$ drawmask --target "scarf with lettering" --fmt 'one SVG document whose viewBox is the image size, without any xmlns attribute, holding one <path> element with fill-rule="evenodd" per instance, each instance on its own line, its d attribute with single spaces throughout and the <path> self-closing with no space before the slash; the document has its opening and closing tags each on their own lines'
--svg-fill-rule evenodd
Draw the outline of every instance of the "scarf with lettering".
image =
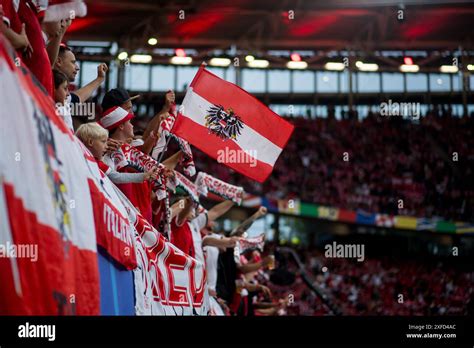
<svg viewBox="0 0 474 348">
<path fill-rule="evenodd" d="M 209 191 L 214 194 L 227 200 L 230 200 L 239 205 L 241 204 L 243 197 L 244 191 L 242 187 L 240 187 L 226 183 L 208 174 L 203 172 L 199 172 L 195 181 L 197 187 L 200 194 L 207 197 Z"/>
<path fill-rule="evenodd" d="M 186 177 L 182 174 L 176 171 L 175 172 L 175 188 L 179 188 L 185 191 L 191 198 L 195 203 L 199 203 L 199 194 L 197 186 Z M 174 191 L 170 185 L 169 184 L 168 188 Z"/>
<path fill-rule="evenodd" d="M 166 188 L 167 182 L 164 172 L 165 168 L 164 165 L 160 164 L 151 157 L 129 144 L 123 144 L 118 150 L 111 154 L 111 157 L 114 162 L 116 170 L 119 170 L 128 167 L 133 168 L 139 172 L 146 172 L 151 170 L 155 167 L 159 167 L 159 174 L 156 180 L 153 181 L 152 185 L 152 189 L 156 195 L 158 200 L 161 200 L 165 198 L 167 194 Z"/>
</svg>

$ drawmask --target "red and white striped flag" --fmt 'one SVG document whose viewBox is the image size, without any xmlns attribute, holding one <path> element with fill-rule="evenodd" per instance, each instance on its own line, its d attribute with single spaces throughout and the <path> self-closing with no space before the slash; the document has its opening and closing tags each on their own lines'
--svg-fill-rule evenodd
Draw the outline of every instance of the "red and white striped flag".
<svg viewBox="0 0 474 348">
<path fill-rule="evenodd" d="M 55 111 L 53 102 L 28 71 L 15 66 L 13 57 L 9 55 L 11 47 L 0 34 L 0 147 L 2 152 L 0 163 L 0 315 L 96 315 L 100 313 L 100 294 L 96 239 L 95 213 L 89 189 L 90 174 L 81 149 L 65 122 Z"/>
<path fill-rule="evenodd" d="M 221 163 L 259 182 L 264 182 L 272 172 L 275 163 L 291 136 L 294 126 L 276 114 L 254 97 L 239 87 L 216 76 L 201 66 L 189 87 L 180 109 L 172 131 L 176 135 L 181 137 Z"/>
</svg>

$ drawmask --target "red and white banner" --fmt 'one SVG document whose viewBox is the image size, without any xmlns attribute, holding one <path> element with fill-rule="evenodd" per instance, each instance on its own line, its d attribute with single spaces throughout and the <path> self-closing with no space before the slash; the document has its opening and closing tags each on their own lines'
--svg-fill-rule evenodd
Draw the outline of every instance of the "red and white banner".
<svg viewBox="0 0 474 348">
<path fill-rule="evenodd" d="M 91 198 L 93 206 L 97 243 L 101 247 L 116 261 L 128 269 L 133 269 L 137 267 L 135 247 L 135 232 L 130 225 L 128 218 L 128 213 L 121 200 L 116 192 L 117 190 L 113 183 L 100 170 L 94 158 L 81 142 L 77 142 L 81 144 L 85 161 L 91 174 L 88 181 Z"/>
<path fill-rule="evenodd" d="M 134 271 L 136 315 L 207 315 L 207 308 L 204 304 L 205 292 L 203 281 L 205 277 L 205 269 L 203 263 L 182 252 L 173 245 L 142 216 L 128 199 L 118 188 L 114 187 L 115 195 L 120 202 L 115 207 L 125 207 L 122 211 L 127 218 L 128 226 L 134 238 L 134 249 L 137 266 Z M 136 159 L 130 162 L 141 166 L 143 170 L 148 166 L 145 162 L 137 160 L 135 156 L 125 156 L 130 159 Z"/>
<path fill-rule="evenodd" d="M 3 152 L 0 161 L 0 315 L 98 315 L 100 311 L 100 298 L 97 244 L 101 245 L 114 259 L 130 269 L 134 268 L 136 292 L 137 314 L 207 314 L 204 304 L 205 289 L 202 284 L 205 278 L 203 264 L 178 250 L 155 230 L 135 209 L 122 193 L 100 171 L 94 159 L 55 112 L 53 101 L 41 90 L 28 72 L 15 66 L 13 58 L 14 51 L 0 34 L 0 148 Z"/>
<path fill-rule="evenodd" d="M 205 287 L 205 271 L 204 264 L 184 253 L 169 242 L 140 215 L 130 205 L 129 216 L 137 231 L 136 244 L 138 267 L 134 270 L 136 305 L 136 315 L 207 315 L 208 310 L 204 303 L 207 289 Z"/>
<path fill-rule="evenodd" d="M 96 315 L 100 313 L 99 296 L 99 278 L 93 205 L 88 187 L 89 172 L 84 160 L 82 150 L 62 119 L 56 114 L 53 102 L 38 86 L 29 73 L 15 66 L 11 48 L 0 34 L 0 148 L 2 152 L 0 162 L 0 315 Z"/>
<path fill-rule="evenodd" d="M 280 154 L 286 145 L 293 131 L 294 127 L 251 95 L 239 87 L 216 76 L 201 66 L 189 87 L 180 109 L 172 131 L 175 135 L 180 136 L 218 161 L 247 176 L 260 182 L 264 182 L 271 173 Z"/>
</svg>

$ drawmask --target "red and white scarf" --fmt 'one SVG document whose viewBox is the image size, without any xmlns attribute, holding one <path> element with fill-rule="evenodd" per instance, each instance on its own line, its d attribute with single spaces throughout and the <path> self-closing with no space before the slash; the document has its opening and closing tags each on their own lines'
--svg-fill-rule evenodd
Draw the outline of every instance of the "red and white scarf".
<svg viewBox="0 0 474 348">
<path fill-rule="evenodd" d="M 266 235 L 262 234 L 256 237 L 244 239 L 240 239 L 238 242 L 241 255 L 243 253 L 244 253 L 249 250 L 253 249 L 257 249 L 261 251 L 263 251 L 265 242 L 265 236 Z"/>
<path fill-rule="evenodd" d="M 156 195 L 158 200 L 164 199 L 167 195 L 166 187 L 167 181 L 164 175 L 165 167 L 152 158 L 136 148 L 128 144 L 123 144 L 118 150 L 111 154 L 111 158 L 115 165 L 116 171 L 126 167 L 130 167 L 135 169 L 140 172 L 147 172 L 158 166 L 159 170 L 159 174 L 157 179 L 153 181 L 153 185 L 152 188 Z"/>
<path fill-rule="evenodd" d="M 234 248 L 234 259 L 237 264 L 241 263 L 240 259 L 240 255 L 244 253 L 249 250 L 253 250 L 257 249 L 261 251 L 263 251 L 264 246 L 265 242 L 265 236 L 266 235 L 262 234 L 258 236 L 253 238 L 241 239 L 237 242 L 235 247 Z"/>
<path fill-rule="evenodd" d="M 199 172 L 195 181 L 197 187 L 200 194 L 207 197 L 209 191 L 210 192 L 227 200 L 231 200 L 237 204 L 240 205 L 242 201 L 244 192 L 243 188 L 233 185 L 224 182 L 208 174 L 203 172 Z"/>
<path fill-rule="evenodd" d="M 175 185 L 183 190 L 187 193 L 189 194 L 189 195 L 195 203 L 199 203 L 199 194 L 197 186 L 186 177 L 182 174 L 176 171 L 175 172 Z M 170 188 L 169 184 L 167 188 Z"/>
</svg>

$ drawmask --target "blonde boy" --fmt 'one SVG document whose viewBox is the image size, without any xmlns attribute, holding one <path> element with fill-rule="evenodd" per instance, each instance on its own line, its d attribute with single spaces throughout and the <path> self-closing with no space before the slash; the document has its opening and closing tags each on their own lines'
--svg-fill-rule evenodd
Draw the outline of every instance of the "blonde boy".
<svg viewBox="0 0 474 348">
<path fill-rule="evenodd" d="M 76 130 L 76 135 L 89 150 L 96 160 L 100 168 L 111 180 L 113 182 L 117 184 L 132 183 L 140 183 L 147 180 L 156 179 L 158 172 L 157 167 L 151 171 L 143 173 L 120 173 L 113 170 L 102 161 L 104 155 L 107 147 L 108 131 L 97 123 L 89 123 L 83 124 Z"/>
</svg>

